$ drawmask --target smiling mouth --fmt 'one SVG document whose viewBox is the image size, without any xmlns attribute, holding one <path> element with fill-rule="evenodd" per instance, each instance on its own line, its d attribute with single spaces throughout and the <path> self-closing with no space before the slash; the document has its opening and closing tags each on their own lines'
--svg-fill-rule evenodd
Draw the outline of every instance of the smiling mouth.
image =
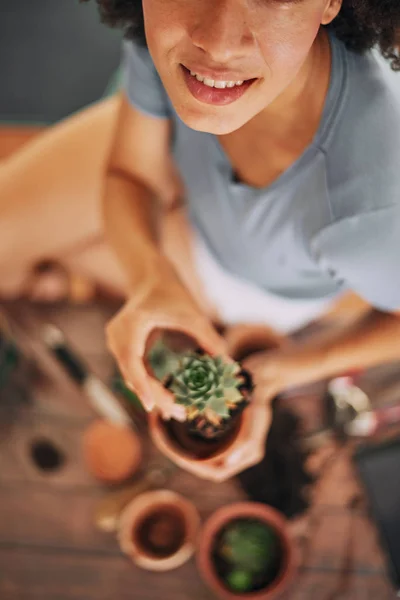
<svg viewBox="0 0 400 600">
<path fill-rule="evenodd" d="M 232 80 L 212 79 L 197 73 L 189 69 L 183 65 L 181 66 L 186 85 L 191 94 L 199 101 L 203 103 L 217 105 L 226 105 L 234 102 L 244 95 L 251 85 L 258 80 L 257 78 L 242 80 Z"/>
<path fill-rule="evenodd" d="M 195 78 L 206 86 L 208 87 L 220 89 L 239 87 L 248 81 L 252 81 L 250 80 L 228 81 L 220 80 L 216 80 L 209 78 L 203 76 L 198 74 L 193 71 L 189 71 L 190 75 Z"/>
</svg>

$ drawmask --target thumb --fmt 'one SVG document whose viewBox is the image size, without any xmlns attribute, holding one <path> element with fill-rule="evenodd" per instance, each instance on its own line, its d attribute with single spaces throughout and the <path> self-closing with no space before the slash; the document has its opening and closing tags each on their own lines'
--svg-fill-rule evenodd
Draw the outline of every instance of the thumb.
<svg viewBox="0 0 400 600">
<path fill-rule="evenodd" d="M 154 401 L 163 418 L 167 420 L 171 418 L 181 422 L 185 421 L 186 415 L 185 407 L 174 402 L 174 398 L 172 394 L 164 388 L 164 387 L 158 380 L 151 378 L 150 384 Z"/>
<path fill-rule="evenodd" d="M 229 356 L 227 343 L 224 339 L 206 319 L 204 322 L 201 322 L 192 329 L 194 337 L 202 348 L 209 354 L 213 356 L 221 356 L 227 361 L 231 362 L 232 360 Z"/>
</svg>

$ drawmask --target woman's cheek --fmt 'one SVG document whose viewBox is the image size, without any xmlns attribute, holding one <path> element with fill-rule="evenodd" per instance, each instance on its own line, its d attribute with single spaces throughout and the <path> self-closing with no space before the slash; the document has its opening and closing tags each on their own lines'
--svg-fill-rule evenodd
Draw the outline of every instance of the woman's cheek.
<svg viewBox="0 0 400 600">
<path fill-rule="evenodd" d="M 310 11 L 269 9 L 268 11 L 264 11 L 264 15 L 258 14 L 257 25 L 254 23 L 253 34 L 267 68 L 276 75 L 278 71 L 294 71 L 304 62 L 315 40 L 320 28 L 320 11 Z"/>
</svg>

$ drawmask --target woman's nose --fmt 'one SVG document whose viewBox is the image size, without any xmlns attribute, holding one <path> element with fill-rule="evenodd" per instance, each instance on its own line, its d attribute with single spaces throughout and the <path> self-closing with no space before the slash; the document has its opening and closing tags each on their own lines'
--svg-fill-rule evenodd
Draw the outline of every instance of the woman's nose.
<svg viewBox="0 0 400 600">
<path fill-rule="evenodd" d="M 234 58 L 242 56 L 246 48 L 252 41 L 252 34 L 248 23 L 249 19 L 247 4 L 247 0 L 211 0 L 198 3 L 203 5 L 199 11 L 190 35 L 194 45 L 206 52 L 215 63 L 223 64 Z"/>
</svg>

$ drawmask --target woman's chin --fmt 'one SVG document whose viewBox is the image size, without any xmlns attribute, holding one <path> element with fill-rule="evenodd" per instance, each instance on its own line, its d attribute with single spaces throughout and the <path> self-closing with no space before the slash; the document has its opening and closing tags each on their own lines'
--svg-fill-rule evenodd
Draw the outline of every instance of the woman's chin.
<svg viewBox="0 0 400 600">
<path fill-rule="evenodd" d="M 202 110 L 190 110 L 187 106 L 183 106 L 181 110 L 177 110 L 180 119 L 190 128 L 197 131 L 218 135 L 225 135 L 231 133 L 244 125 L 252 116 L 239 114 L 237 111 L 230 110 L 226 107 L 221 107 L 218 111 L 211 109 L 207 110 L 207 106 Z"/>
</svg>

